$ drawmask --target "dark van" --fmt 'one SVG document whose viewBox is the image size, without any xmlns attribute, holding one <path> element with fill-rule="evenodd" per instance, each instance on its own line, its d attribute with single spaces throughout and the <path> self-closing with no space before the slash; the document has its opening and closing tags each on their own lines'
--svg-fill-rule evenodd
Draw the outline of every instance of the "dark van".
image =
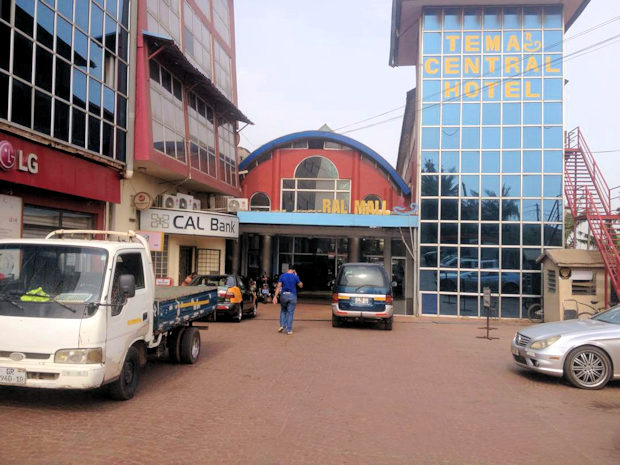
<svg viewBox="0 0 620 465">
<path fill-rule="evenodd" d="M 347 320 L 382 320 L 386 330 L 391 330 L 393 322 L 393 297 L 391 283 L 387 273 L 382 265 L 371 263 L 348 263 L 341 266 L 333 287 L 332 310 L 332 326 L 337 327 Z"/>
</svg>

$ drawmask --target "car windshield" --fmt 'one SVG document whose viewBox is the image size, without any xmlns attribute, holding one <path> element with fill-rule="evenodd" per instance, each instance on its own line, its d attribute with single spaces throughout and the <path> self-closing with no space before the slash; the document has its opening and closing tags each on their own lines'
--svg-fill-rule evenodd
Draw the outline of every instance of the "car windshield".
<svg viewBox="0 0 620 465">
<path fill-rule="evenodd" d="M 346 293 L 387 293 L 388 284 L 385 275 L 380 267 L 376 266 L 371 266 L 357 265 L 355 266 L 345 266 L 341 271 L 338 281 L 337 288 L 337 292 Z"/>
<path fill-rule="evenodd" d="M 202 285 L 222 287 L 232 287 L 236 286 L 236 284 L 234 276 L 219 275 L 217 276 L 201 276 L 196 284 Z"/>
<path fill-rule="evenodd" d="M 592 319 L 609 323 L 616 324 L 620 325 L 620 306 L 616 306 L 607 311 L 594 316 Z"/>
<path fill-rule="evenodd" d="M 103 249 L 66 246 L 27 244 L 1 244 L 0 249 L 0 315 L 54 318 L 81 318 L 86 303 L 100 301 L 108 253 Z"/>
</svg>

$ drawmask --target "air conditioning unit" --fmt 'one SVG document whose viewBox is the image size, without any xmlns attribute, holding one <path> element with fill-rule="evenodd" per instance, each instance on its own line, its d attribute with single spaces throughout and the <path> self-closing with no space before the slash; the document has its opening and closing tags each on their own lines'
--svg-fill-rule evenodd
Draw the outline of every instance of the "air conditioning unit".
<svg viewBox="0 0 620 465">
<path fill-rule="evenodd" d="M 194 197 L 190 195 L 185 194 L 177 193 L 176 197 L 179 199 L 179 206 L 178 208 L 185 210 L 191 210 L 193 209 L 193 205 Z"/>
<path fill-rule="evenodd" d="M 194 198 L 192 204 L 192 209 L 195 210 L 201 210 L 201 201 L 198 199 Z"/>
<path fill-rule="evenodd" d="M 178 209 L 179 207 L 179 200 L 176 196 L 168 194 L 163 194 L 161 200 L 161 208 Z"/>
<path fill-rule="evenodd" d="M 247 198 L 228 198 L 227 203 L 227 211 L 232 212 L 243 211 L 247 211 L 249 203 Z"/>
</svg>

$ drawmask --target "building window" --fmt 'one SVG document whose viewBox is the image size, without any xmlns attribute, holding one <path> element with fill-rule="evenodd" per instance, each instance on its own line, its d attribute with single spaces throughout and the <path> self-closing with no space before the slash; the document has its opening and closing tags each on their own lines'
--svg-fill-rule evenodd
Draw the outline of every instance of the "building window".
<svg viewBox="0 0 620 465">
<path fill-rule="evenodd" d="M 197 271 L 199 275 L 217 274 L 220 273 L 220 255 L 221 251 L 217 249 L 197 249 Z"/>
<path fill-rule="evenodd" d="M 154 148 L 163 153 L 182 162 L 186 162 L 185 145 L 185 119 L 183 105 L 183 88 L 181 82 L 169 71 L 152 59 L 149 64 L 152 119 L 153 139 Z"/>
<path fill-rule="evenodd" d="M 207 28 L 200 18 L 186 0 L 184 3 L 184 50 L 191 61 L 210 79 L 213 75 L 211 65 L 211 35 Z"/>
<path fill-rule="evenodd" d="M 219 179 L 233 186 L 237 185 L 236 167 L 235 158 L 235 137 L 233 124 L 224 122 L 218 125 L 218 135 L 220 162 L 220 170 Z"/>
<path fill-rule="evenodd" d="M 270 199 L 268 195 L 259 191 L 258 193 L 253 194 L 250 200 L 250 211 L 270 211 Z"/>
<path fill-rule="evenodd" d="M 171 37 L 179 44 L 181 43 L 181 37 L 179 25 L 180 23 L 179 0 L 151 0 L 147 2 L 147 26 L 149 31 L 159 34 Z"/>
<path fill-rule="evenodd" d="M 94 153 L 124 162 L 127 123 L 126 112 L 128 94 L 129 32 L 128 28 L 129 0 L 121 0 L 120 5 L 105 12 L 94 1 L 72 2 L 59 2 L 54 9 L 54 2 L 31 1 L 3 2 L 1 7 L 7 14 L 0 15 L 0 40 L 7 47 L 0 55 L 0 117 L 14 124 Z M 11 23 L 10 4 L 15 5 L 15 15 Z"/>
<path fill-rule="evenodd" d="M 572 295 L 596 295 L 596 273 L 589 271 L 579 271 L 575 270 L 572 274 Z"/>
<path fill-rule="evenodd" d="M 44 237 L 51 232 L 58 229 L 80 229 L 92 230 L 95 226 L 95 215 L 87 213 L 83 213 L 26 205 L 23 214 L 23 238 L 40 238 Z"/>
<path fill-rule="evenodd" d="M 231 59 L 222 46 L 215 40 L 214 45 L 215 82 L 216 86 L 220 89 L 229 100 L 232 100 L 233 91 L 232 84 L 232 68 Z"/>
<path fill-rule="evenodd" d="M 189 123 L 190 145 L 189 149 L 190 161 L 192 167 L 212 176 L 216 177 L 215 135 L 214 128 L 213 109 L 204 101 L 193 92 L 188 92 L 188 109 Z"/>
<path fill-rule="evenodd" d="M 338 172 L 334 164 L 329 159 L 319 156 L 315 156 L 304 159 L 298 166 L 295 171 L 295 178 L 323 178 L 338 179 Z"/>
<path fill-rule="evenodd" d="M 555 293 L 556 291 L 556 274 L 555 270 L 548 270 L 547 273 L 547 290 L 551 293 Z"/>
<path fill-rule="evenodd" d="M 151 251 L 153 270 L 155 277 L 167 277 L 168 271 L 168 236 L 167 233 L 164 237 L 163 246 L 163 250 L 159 252 Z"/>
<path fill-rule="evenodd" d="M 318 156 L 314 156 L 305 159 L 296 167 L 294 179 L 282 179 L 281 184 L 282 199 L 281 201 L 282 209 L 286 211 L 323 211 L 323 206 L 329 203 L 331 212 L 347 213 L 350 209 L 350 199 L 351 181 L 346 179 L 338 179 L 338 172 L 334 164 L 326 158 Z"/>
<path fill-rule="evenodd" d="M 379 204 L 381 204 L 382 200 L 378 195 L 374 194 L 369 194 L 365 196 L 363 200 L 367 202 L 371 201 L 372 202 L 379 202 Z"/>
<path fill-rule="evenodd" d="M 228 0 L 213 0 L 214 21 L 215 29 L 224 40 L 227 45 L 230 45 L 230 13 Z"/>
</svg>

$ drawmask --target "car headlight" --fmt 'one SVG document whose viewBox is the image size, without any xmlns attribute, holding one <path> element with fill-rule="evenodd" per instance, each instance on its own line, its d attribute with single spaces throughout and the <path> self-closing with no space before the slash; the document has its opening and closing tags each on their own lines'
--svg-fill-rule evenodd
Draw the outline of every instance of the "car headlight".
<svg viewBox="0 0 620 465">
<path fill-rule="evenodd" d="M 54 361 L 55 363 L 78 364 L 89 364 L 102 363 L 102 348 L 92 348 L 90 349 L 64 349 L 58 350 L 55 354 Z"/>
<path fill-rule="evenodd" d="M 548 347 L 560 339 L 561 336 L 557 335 L 559 336 L 554 336 L 549 338 L 536 341 L 532 343 L 530 347 L 537 350 L 544 349 Z"/>
</svg>

